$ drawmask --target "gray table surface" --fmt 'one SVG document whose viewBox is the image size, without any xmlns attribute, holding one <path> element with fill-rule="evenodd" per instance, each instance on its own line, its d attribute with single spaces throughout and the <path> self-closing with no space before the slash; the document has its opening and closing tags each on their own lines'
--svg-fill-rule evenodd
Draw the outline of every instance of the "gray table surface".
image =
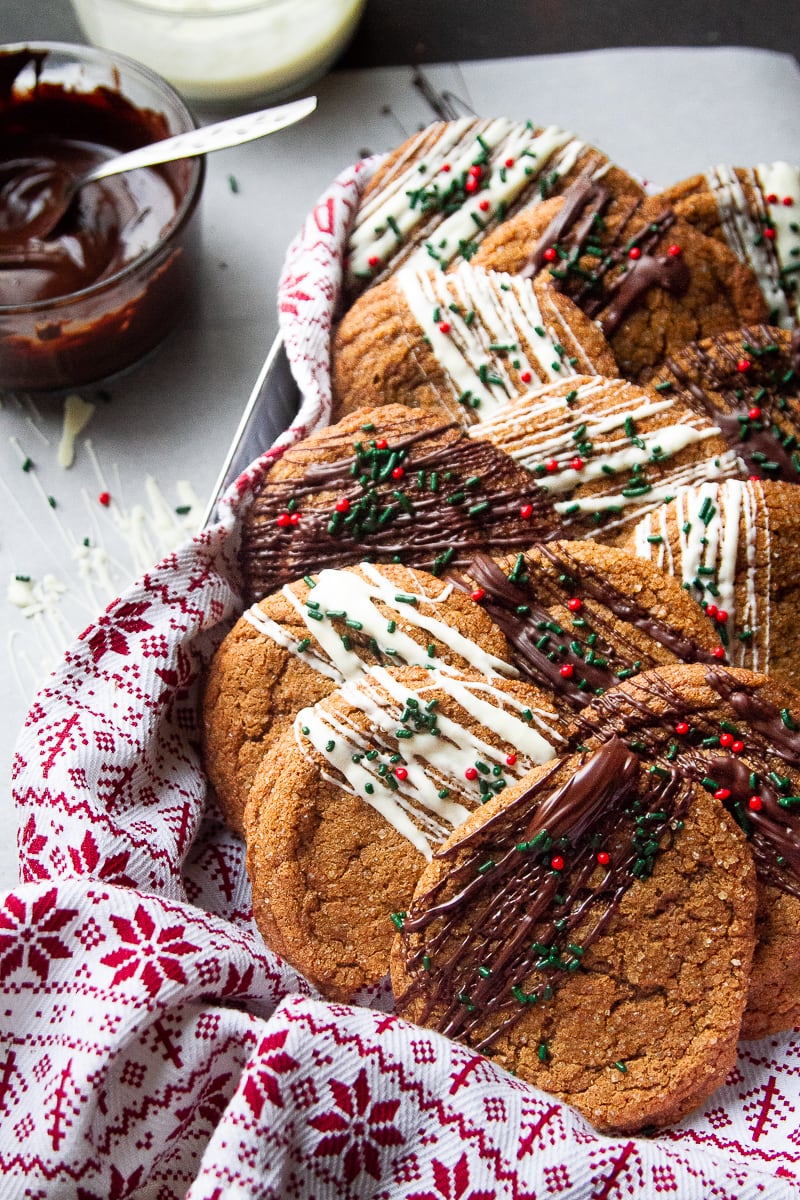
<svg viewBox="0 0 800 1200">
<path fill-rule="evenodd" d="M 201 216 L 204 261 L 196 293 L 177 329 L 155 355 L 109 387 L 110 398 L 100 399 L 96 389 L 81 389 L 85 400 L 96 403 L 95 414 L 77 443 L 74 467 L 66 471 L 57 461 L 64 414 L 60 405 L 27 396 L 0 400 L 0 614 L 5 635 L 0 650 L 0 888 L 16 881 L 15 823 L 9 784 L 12 750 L 35 688 L 71 638 L 194 523 L 209 497 L 246 400 L 277 329 L 275 290 L 286 246 L 329 181 L 364 151 L 384 151 L 434 116 L 404 66 L 335 71 L 318 85 L 319 111 L 309 122 L 264 141 L 210 156 Z M 689 50 L 629 50 L 455 63 L 444 49 L 443 63 L 425 68 L 435 89 L 455 91 L 477 112 L 559 124 L 577 132 L 644 177 L 666 184 L 717 162 L 800 161 L 800 73 L 792 56 L 709 48 Z M 0 0 L 0 39 L 73 38 L 77 35 L 66 0 L 40 0 L 27 7 Z M 18 572 L 29 576 L 43 587 L 41 611 L 26 613 L 7 601 L 5 588 Z M 87 577 L 74 553 L 86 535 L 103 550 L 103 569 Z M 99 507 L 96 495 L 107 487 L 115 498 L 111 511 Z M 23 474 L 19 465 L 28 455 L 36 469 Z M 670 80 L 667 97 L 652 80 Z M 193 511 L 177 519 L 189 497 Z"/>
</svg>

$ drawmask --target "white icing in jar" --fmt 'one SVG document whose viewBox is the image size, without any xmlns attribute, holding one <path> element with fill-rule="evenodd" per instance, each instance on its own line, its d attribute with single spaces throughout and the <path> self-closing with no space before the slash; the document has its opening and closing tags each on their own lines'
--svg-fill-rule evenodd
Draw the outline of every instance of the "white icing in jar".
<svg viewBox="0 0 800 1200">
<path fill-rule="evenodd" d="M 123 53 L 144 63 L 171 82 L 187 98 L 208 103 L 237 101 L 249 98 L 276 99 L 300 89 L 322 75 L 344 49 L 357 24 L 367 0 L 72 0 L 75 11 L 88 39 L 98 46 Z"/>
</svg>

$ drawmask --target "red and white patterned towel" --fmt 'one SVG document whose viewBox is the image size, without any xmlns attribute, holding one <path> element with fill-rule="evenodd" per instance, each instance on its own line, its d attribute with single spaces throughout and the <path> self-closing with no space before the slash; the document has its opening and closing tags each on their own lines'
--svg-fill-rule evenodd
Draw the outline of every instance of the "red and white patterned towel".
<svg viewBox="0 0 800 1200">
<path fill-rule="evenodd" d="M 14 789 L 20 812 L 21 886 L 0 899 L 0 1193 L 3 1197 L 162 1200 L 237 1197 L 440 1200 L 651 1197 L 728 1200 L 800 1197 L 800 1038 L 787 1036 L 744 1045 L 738 1066 L 702 1112 L 654 1140 L 602 1138 L 572 1111 L 467 1050 L 377 1009 L 329 1004 L 264 947 L 253 927 L 242 845 L 226 831 L 206 787 L 198 748 L 197 687 L 205 663 L 242 605 L 236 550 L 238 517 L 272 457 L 329 416 L 328 336 L 340 279 L 343 235 L 369 166 L 345 173 L 320 200 L 288 255 L 279 295 L 283 336 L 305 399 L 295 427 L 231 488 L 219 522 L 156 566 L 80 636 L 32 707 L 14 757 Z"/>
</svg>

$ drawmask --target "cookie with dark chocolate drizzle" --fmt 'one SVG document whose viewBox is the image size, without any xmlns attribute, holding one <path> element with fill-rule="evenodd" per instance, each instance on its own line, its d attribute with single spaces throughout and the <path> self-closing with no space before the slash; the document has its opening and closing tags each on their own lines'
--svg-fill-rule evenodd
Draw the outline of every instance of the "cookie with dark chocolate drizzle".
<svg viewBox="0 0 800 1200">
<path fill-rule="evenodd" d="M 716 633 L 682 586 L 652 565 L 640 563 L 628 552 L 585 542 L 554 542 L 496 561 L 484 555 L 474 557 L 461 584 L 475 596 L 480 590 L 479 604 L 505 635 L 512 650 L 512 660 L 521 673 L 552 694 L 562 712 L 583 710 L 590 698 L 645 670 L 677 662 L 716 662 L 725 656 Z"/>
<path fill-rule="evenodd" d="M 768 311 L 754 274 L 728 247 L 677 218 L 673 210 L 657 198 L 612 195 L 599 179 L 579 178 L 565 193 L 534 210 L 521 212 L 485 239 L 473 262 L 531 278 L 549 277 L 554 288 L 568 297 L 597 324 L 610 343 L 624 377 L 645 382 L 672 347 L 766 317 Z"/>
<path fill-rule="evenodd" d="M 290 448 L 271 468 L 243 519 L 240 557 L 250 600 L 257 600 L 286 583 L 324 568 L 345 566 L 366 558 L 418 567 L 439 575 L 450 565 L 464 565 L 477 549 L 500 554 L 555 535 L 560 525 L 545 494 L 512 459 L 494 446 L 468 438 L 457 424 L 433 413 L 391 405 L 374 410 L 362 409 Z"/>
<path fill-rule="evenodd" d="M 744 474 L 760 479 L 800 482 L 800 334 L 765 325 L 744 327 L 689 344 L 668 356 L 651 384 L 661 393 L 675 395 L 678 400 L 714 422 L 742 461 Z"/>
<path fill-rule="evenodd" d="M 800 1020 L 800 725 L 800 696 L 764 675 L 720 666 L 690 665 L 657 669 L 627 681 L 597 699 L 577 718 L 572 743 L 593 750 L 617 735 L 638 755 L 642 768 L 660 778 L 675 770 L 719 799 L 745 832 L 755 863 L 758 883 L 757 943 L 742 1030 L 744 1037 L 757 1037 L 790 1028 Z"/>
<path fill-rule="evenodd" d="M 598 1129 L 628 1132 L 675 1121 L 711 1094 L 733 1064 L 753 942 L 754 878 L 744 838 L 718 802 L 674 768 L 655 775 L 644 770 L 635 753 L 614 736 L 597 749 L 534 770 L 520 785 L 476 812 L 444 845 L 421 879 L 392 951 L 392 981 L 400 1013 L 475 1047 L 525 1079 L 575 1105 Z"/>
</svg>

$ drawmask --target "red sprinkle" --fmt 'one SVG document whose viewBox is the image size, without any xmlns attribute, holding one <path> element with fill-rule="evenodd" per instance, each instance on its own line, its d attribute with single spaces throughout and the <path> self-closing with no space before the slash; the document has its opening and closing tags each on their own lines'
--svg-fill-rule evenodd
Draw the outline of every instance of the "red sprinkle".
<svg viewBox="0 0 800 1200">
<path fill-rule="evenodd" d="M 449 173 L 451 169 L 451 165 L 449 163 L 445 163 L 440 167 L 440 171 L 445 173 Z"/>
<path fill-rule="evenodd" d="M 405 474 L 405 470 L 402 466 L 397 466 L 392 470 L 391 474 L 393 479 L 398 480 L 403 478 Z"/>
<path fill-rule="evenodd" d="M 577 597 L 573 597 L 567 603 L 568 609 L 573 612 L 579 612 L 583 606 L 583 601 Z"/>
<path fill-rule="evenodd" d="M 450 332 L 451 327 L 450 323 L 446 321 L 439 322 L 438 328 L 441 333 L 446 334 Z"/>
<path fill-rule="evenodd" d="M 478 775 L 478 770 L 472 766 L 467 768 L 464 773 L 467 780 L 472 781 L 476 779 Z"/>
<path fill-rule="evenodd" d="M 719 611 L 716 605 L 708 603 L 705 608 L 706 615 L 713 619 L 716 619 Z"/>
<path fill-rule="evenodd" d="M 371 255 L 368 260 L 368 264 L 370 268 L 374 268 L 378 266 L 380 261 L 379 257 L 376 255 Z"/>
<path fill-rule="evenodd" d="M 375 445 L 376 449 L 382 450 L 387 448 L 388 444 L 387 439 L 381 438 L 376 440 Z"/>
<path fill-rule="evenodd" d="M 628 255 L 629 259 L 634 260 L 638 260 L 641 256 L 641 249 L 636 246 L 629 248 Z"/>
<path fill-rule="evenodd" d="M 727 623 L 729 615 L 726 609 L 718 609 L 716 615 L 716 619 L 718 623 L 723 624 Z"/>
<path fill-rule="evenodd" d="M 729 733 L 724 733 L 720 735 L 720 745 L 724 748 L 730 748 L 732 745 L 734 740 L 733 736 Z"/>
<path fill-rule="evenodd" d="M 676 257 L 680 256 L 682 252 L 682 248 L 678 244 L 673 244 L 668 247 L 667 254 L 672 257 Z"/>
<path fill-rule="evenodd" d="M 350 508 L 350 503 L 349 499 L 345 497 L 341 497 L 336 501 L 335 506 L 336 511 L 340 513 L 347 513 Z"/>
<path fill-rule="evenodd" d="M 751 420 L 759 420 L 762 416 L 762 409 L 757 406 L 752 406 L 748 411 L 748 418 Z"/>
<path fill-rule="evenodd" d="M 778 202 L 778 197 L 776 193 L 769 193 L 765 198 L 767 202 L 773 204 Z"/>
<path fill-rule="evenodd" d="M 299 523 L 301 514 L 295 511 L 291 513 L 289 517 L 289 521 L 292 526 L 295 526 Z"/>
<path fill-rule="evenodd" d="M 563 677 L 568 679 L 572 677 L 574 673 L 574 668 L 572 664 L 567 663 L 560 666 L 560 675 Z"/>
<path fill-rule="evenodd" d="M 98 500 L 100 504 L 106 507 L 110 505 L 111 499 L 111 494 L 107 491 L 102 491 L 98 496 Z"/>
<path fill-rule="evenodd" d="M 763 231 L 763 235 L 766 239 L 770 240 L 774 240 L 776 236 L 776 230 L 772 227 L 766 227 Z"/>
<path fill-rule="evenodd" d="M 580 471 L 584 466 L 584 461 L 579 455 L 570 460 L 570 467 L 576 471 Z"/>
<path fill-rule="evenodd" d="M 610 856 L 608 852 L 604 851 L 599 851 L 596 856 L 597 862 L 601 865 L 607 865 L 610 861 Z"/>
<path fill-rule="evenodd" d="M 763 807 L 763 801 L 761 797 L 757 795 L 752 795 L 748 802 L 748 806 L 752 811 L 757 812 L 761 811 Z"/>
<path fill-rule="evenodd" d="M 527 383 L 531 382 L 532 378 L 532 373 L 527 370 L 520 373 L 520 379 L 523 383 Z"/>
<path fill-rule="evenodd" d="M 729 798 L 731 794 L 730 789 L 722 787 L 717 789 L 713 794 L 714 798 L 720 800 L 725 800 Z"/>
<path fill-rule="evenodd" d="M 563 870 L 565 863 L 564 858 L 559 855 L 554 855 L 550 861 L 551 868 L 555 871 L 559 871 Z"/>
<path fill-rule="evenodd" d="M 395 768 L 395 774 L 398 779 L 402 781 L 406 779 L 408 775 L 408 771 L 406 767 L 400 766 Z"/>
<path fill-rule="evenodd" d="M 744 373 L 748 372 L 752 368 L 752 364 L 751 360 L 744 358 L 737 361 L 737 369 L 740 373 Z"/>
<path fill-rule="evenodd" d="M 468 175 L 473 176 L 479 178 L 482 176 L 482 168 L 478 163 L 473 163 L 468 170 Z"/>
<path fill-rule="evenodd" d="M 783 205 L 788 207 L 793 205 L 794 202 L 793 197 L 787 195 L 783 197 L 782 202 Z"/>
<path fill-rule="evenodd" d="M 474 176 L 469 176 L 464 184 L 466 193 L 473 193 L 477 191 L 480 185 L 479 179 Z"/>
<path fill-rule="evenodd" d="M 552 473 L 558 470 L 558 463 L 556 459 L 551 459 L 546 461 L 545 468 L 548 473 Z"/>
<path fill-rule="evenodd" d="M 283 512 L 276 517 L 276 522 L 278 526 L 283 528 L 289 526 L 291 522 L 291 518 L 289 512 Z"/>
<path fill-rule="evenodd" d="M 712 652 L 713 657 L 717 659 L 725 659 L 725 651 L 724 647 L 720 645 L 714 648 Z"/>
<path fill-rule="evenodd" d="M 508 169 L 514 166 L 515 161 L 513 157 L 510 157 L 505 160 L 505 165 Z"/>
<path fill-rule="evenodd" d="M 479 202 L 479 206 L 480 210 L 485 212 L 490 209 L 490 200 L 484 199 Z"/>
<path fill-rule="evenodd" d="M 471 597 L 473 601 L 478 602 L 482 600 L 485 596 L 485 590 L 481 587 L 476 587 L 471 593 Z"/>
<path fill-rule="evenodd" d="M 736 754 L 741 753 L 744 749 L 744 742 L 740 740 L 734 740 L 731 746 L 731 751 Z"/>
<path fill-rule="evenodd" d="M 517 760 L 517 754 L 511 753 L 507 755 L 505 760 L 507 765 L 512 766 L 516 764 Z"/>
<path fill-rule="evenodd" d="M 544 260 L 548 262 L 552 262 L 556 260 L 557 256 L 557 250 L 553 247 L 549 247 L 544 251 L 543 256 Z"/>
<path fill-rule="evenodd" d="M 531 518 L 533 514 L 533 505 L 529 503 L 525 503 L 520 509 L 520 517 L 525 520 L 527 520 Z"/>
<path fill-rule="evenodd" d="M 690 727 L 688 723 L 683 721 L 676 724 L 675 729 L 676 734 L 683 736 L 689 733 Z"/>
</svg>

